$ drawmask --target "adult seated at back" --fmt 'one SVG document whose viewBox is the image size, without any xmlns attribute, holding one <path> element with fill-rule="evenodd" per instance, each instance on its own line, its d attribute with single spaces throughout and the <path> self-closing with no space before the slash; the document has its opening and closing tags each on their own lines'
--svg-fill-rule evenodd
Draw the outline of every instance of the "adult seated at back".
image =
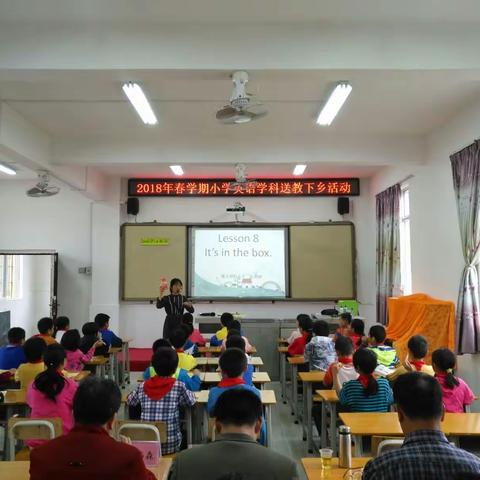
<svg viewBox="0 0 480 480">
<path fill-rule="evenodd" d="M 260 431 L 262 420 L 262 406 L 261 401 L 255 393 L 245 389 L 234 389 L 223 392 L 216 402 L 214 413 L 217 436 L 214 442 L 183 451 L 176 456 L 169 475 L 169 480 L 189 480 L 227 478 L 238 478 L 252 480 L 264 480 L 268 479 L 283 480 L 293 480 L 298 479 L 297 467 L 294 461 L 257 443 L 256 439 Z"/>
<path fill-rule="evenodd" d="M 88 480 L 155 480 L 155 475 L 146 469 L 140 451 L 134 447 L 125 443 L 118 442 L 109 435 L 117 412 L 120 406 L 121 396 L 119 388 L 113 381 L 91 377 L 86 379 L 80 384 L 74 397 L 73 410 L 75 426 L 67 435 L 57 438 L 31 451 L 30 480 Z"/>
<path fill-rule="evenodd" d="M 399 421 L 403 432 L 405 436 L 405 440 L 401 448 L 386 453 L 369 462 L 365 467 L 362 479 L 367 480 L 402 480 L 421 479 L 450 480 L 456 478 L 463 478 L 463 475 L 480 474 L 480 460 L 477 456 L 451 445 L 441 430 L 441 422 L 444 417 L 444 411 L 441 387 L 435 378 L 424 373 L 415 372 L 402 375 L 396 380 L 394 387 L 394 396 L 397 407 Z"/>
</svg>

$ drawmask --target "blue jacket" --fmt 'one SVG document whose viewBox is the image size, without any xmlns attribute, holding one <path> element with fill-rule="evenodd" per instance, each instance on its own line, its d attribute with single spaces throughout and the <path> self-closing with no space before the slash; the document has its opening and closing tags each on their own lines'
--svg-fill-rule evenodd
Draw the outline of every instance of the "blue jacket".
<svg viewBox="0 0 480 480">
<path fill-rule="evenodd" d="M 12 368 L 18 369 L 19 365 L 26 362 L 26 359 L 22 345 L 13 345 L 9 344 L 0 348 L 0 369 L 7 370 L 14 369 Z"/>
<path fill-rule="evenodd" d="M 187 339 L 187 341 L 183 347 L 185 352 L 191 355 L 196 355 L 194 354 L 198 353 L 198 346 L 189 339 Z"/>
<path fill-rule="evenodd" d="M 101 329 L 100 332 L 102 339 L 107 346 L 110 347 L 118 348 L 122 346 L 122 339 L 117 336 L 113 331 L 106 329 Z"/>
<path fill-rule="evenodd" d="M 198 375 L 194 375 L 190 376 L 186 370 L 178 368 L 175 374 L 175 378 L 179 381 L 183 382 L 188 390 L 193 391 L 200 391 L 201 381 L 200 377 Z M 144 372 L 143 376 L 144 380 L 147 380 L 156 374 L 153 367 L 148 367 Z"/>
<path fill-rule="evenodd" d="M 243 388 L 251 391 L 261 398 L 260 391 L 256 387 L 248 385 L 237 385 L 230 387 L 214 387 L 209 390 L 208 400 L 207 405 L 207 409 L 210 416 L 212 416 L 217 401 L 221 394 L 226 391 L 235 388 Z M 266 425 L 264 420 L 262 420 L 262 424 L 259 441 L 262 445 L 266 445 Z"/>
<path fill-rule="evenodd" d="M 243 375 L 243 379 L 246 385 L 253 386 L 253 375 L 254 369 L 253 365 L 249 364 L 247 365 L 247 369 Z"/>
</svg>

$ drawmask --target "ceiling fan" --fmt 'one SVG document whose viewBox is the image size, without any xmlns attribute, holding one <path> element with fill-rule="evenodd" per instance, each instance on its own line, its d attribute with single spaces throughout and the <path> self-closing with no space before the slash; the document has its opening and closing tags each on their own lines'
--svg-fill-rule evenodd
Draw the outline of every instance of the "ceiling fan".
<svg viewBox="0 0 480 480">
<path fill-rule="evenodd" d="M 49 185 L 50 177 L 48 172 L 44 171 L 40 171 L 38 174 L 38 181 L 36 185 L 32 188 L 28 189 L 26 192 L 27 196 L 34 197 L 47 197 L 55 195 L 59 193 L 60 189 L 59 187 L 53 185 Z"/>
<path fill-rule="evenodd" d="M 225 106 L 216 112 L 216 117 L 222 124 L 240 124 L 249 122 L 266 116 L 268 112 L 265 106 L 260 102 L 251 94 L 246 92 L 246 85 L 249 79 L 248 73 L 244 71 L 237 71 L 232 74 L 232 80 L 234 85 L 229 104 Z"/>
<path fill-rule="evenodd" d="M 249 187 L 255 186 L 258 182 L 256 179 L 248 179 L 247 168 L 245 164 L 240 163 L 235 165 L 234 171 L 235 181 L 229 183 L 229 190 L 233 191 L 239 188 L 245 191 Z"/>
</svg>

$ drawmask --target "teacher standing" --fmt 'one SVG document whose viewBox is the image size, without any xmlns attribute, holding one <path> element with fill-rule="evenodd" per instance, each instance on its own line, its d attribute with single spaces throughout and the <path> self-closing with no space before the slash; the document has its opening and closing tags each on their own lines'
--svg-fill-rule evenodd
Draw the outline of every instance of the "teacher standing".
<svg viewBox="0 0 480 480">
<path fill-rule="evenodd" d="M 166 285 L 160 284 L 160 297 L 157 298 L 156 306 L 158 309 L 165 308 L 166 316 L 163 331 L 163 338 L 169 339 L 170 335 L 181 323 L 184 309 L 193 314 L 194 310 L 193 304 L 182 295 L 183 285 L 181 280 L 177 278 L 173 278 L 170 282 L 170 294 L 165 297 L 164 292 L 166 289 Z"/>
</svg>

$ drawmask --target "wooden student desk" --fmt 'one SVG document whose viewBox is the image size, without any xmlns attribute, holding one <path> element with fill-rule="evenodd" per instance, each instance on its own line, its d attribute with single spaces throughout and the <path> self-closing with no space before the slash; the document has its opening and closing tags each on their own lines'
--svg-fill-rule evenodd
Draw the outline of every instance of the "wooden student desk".
<svg viewBox="0 0 480 480">
<path fill-rule="evenodd" d="M 308 480 L 322 480 L 326 479 L 331 480 L 343 480 L 346 473 L 349 469 L 338 467 L 338 458 L 332 458 L 332 467 L 328 470 L 322 470 L 321 459 L 317 457 L 318 458 L 302 458 L 301 462 Z M 364 467 L 371 458 L 363 457 L 352 457 L 352 469 L 359 469 Z"/>
<path fill-rule="evenodd" d="M 291 367 L 291 400 L 292 415 L 294 415 L 297 424 L 299 419 L 298 390 L 298 378 L 297 374 L 298 370 L 298 365 L 302 365 L 306 363 L 303 356 L 295 356 L 293 357 L 288 357 L 287 360 Z"/>
<path fill-rule="evenodd" d="M 396 412 L 388 412 L 386 413 L 340 413 L 339 415 L 344 424 L 350 427 L 352 436 L 357 437 L 356 446 L 356 455 L 361 456 L 362 441 L 360 437 L 367 436 L 403 436 Z M 441 425 L 442 430 L 446 436 L 450 437 L 471 436 L 480 436 L 480 413 L 446 413 L 445 418 Z"/>
<path fill-rule="evenodd" d="M 302 428 L 305 439 L 305 431 L 306 429 L 307 448 L 309 453 L 313 453 L 315 446 L 313 440 L 313 433 L 312 410 L 313 397 L 312 388 L 313 383 L 318 383 L 323 381 L 326 372 L 318 371 L 312 371 L 308 372 L 302 372 L 298 373 L 298 377 L 303 384 L 303 405 Z"/>
<path fill-rule="evenodd" d="M 316 394 L 320 395 L 322 402 L 322 420 L 321 443 L 321 448 L 327 448 L 327 430 L 329 431 L 330 437 L 330 444 L 335 456 L 337 452 L 336 424 L 337 419 L 337 404 L 339 401 L 336 390 L 331 389 L 329 390 L 316 390 Z M 327 427 L 327 408 L 330 408 L 330 420 L 329 427 Z"/>
<path fill-rule="evenodd" d="M 200 354 L 205 354 L 220 355 L 222 352 L 221 346 L 212 346 L 208 347 L 204 346 L 202 346 L 198 348 L 199 355 Z M 256 348 L 252 346 L 252 348 L 249 354 L 253 354 L 257 353 L 257 352 Z"/>
<path fill-rule="evenodd" d="M 108 363 L 109 359 L 103 356 L 95 356 L 85 365 L 94 366 L 95 368 L 95 375 L 97 375 L 97 370 L 98 366 L 100 368 L 100 372 L 99 376 L 102 378 L 106 377 L 105 376 L 105 365 Z"/>
<path fill-rule="evenodd" d="M 277 349 L 279 353 L 279 362 L 280 362 L 279 366 L 281 386 L 281 395 L 284 403 L 286 404 L 287 397 L 286 392 L 286 361 L 288 350 L 288 346 L 279 346 Z"/>
<path fill-rule="evenodd" d="M 206 372 L 201 374 L 201 379 L 202 383 L 213 384 L 218 384 L 221 380 L 221 376 L 219 372 Z M 267 372 L 254 372 L 252 380 L 254 384 L 259 384 L 262 389 L 264 384 L 271 382 L 270 378 Z"/>
<path fill-rule="evenodd" d="M 30 477 L 29 471 L 30 467 L 30 461 L 2 461 L 0 464 L 0 478 L 3 480 L 28 480 Z M 173 460 L 169 458 L 162 458 L 160 461 L 158 466 L 154 467 L 149 467 L 149 470 L 153 472 L 158 480 L 166 480 Z"/>
</svg>

